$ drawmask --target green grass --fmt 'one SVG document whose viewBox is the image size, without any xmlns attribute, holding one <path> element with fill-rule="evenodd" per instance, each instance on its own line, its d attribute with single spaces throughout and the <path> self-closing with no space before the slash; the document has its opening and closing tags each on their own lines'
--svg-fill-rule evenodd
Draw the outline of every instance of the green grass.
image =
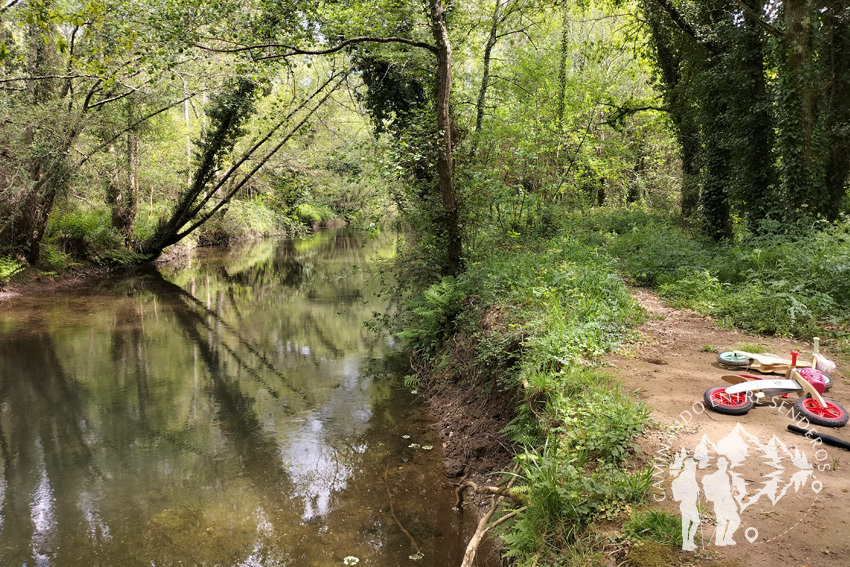
<svg viewBox="0 0 850 567">
<path fill-rule="evenodd" d="M 681 520 L 676 516 L 663 511 L 650 509 L 643 511 L 635 512 L 623 528 L 623 534 L 632 541 L 651 541 L 671 546 L 682 547 L 682 535 Z"/>
<path fill-rule="evenodd" d="M 524 449 L 516 458 L 522 480 L 516 488 L 527 496 L 528 508 L 501 534 L 506 556 L 528 565 L 541 550 L 564 550 L 579 563 L 589 556 L 572 547 L 583 541 L 585 527 L 597 517 L 614 518 L 641 500 L 650 488 L 650 470 L 628 470 L 627 458 L 647 417 L 647 409 L 617 388 L 610 377 L 591 368 L 599 357 L 629 337 L 643 316 L 617 273 L 611 258 L 567 236 L 522 242 L 523 246 L 493 246 L 488 253 L 481 253 L 458 278 L 444 278 L 429 287 L 409 305 L 407 325 L 400 336 L 429 363 L 435 374 L 450 368 L 452 372 L 479 376 L 475 387 L 503 390 L 521 399 L 518 413 L 504 433 Z"/>
<path fill-rule="evenodd" d="M 757 354 L 766 352 L 766 348 L 760 344 L 744 342 L 740 342 L 734 349 L 724 349 L 726 350 L 743 351 L 752 353 Z"/>
<path fill-rule="evenodd" d="M 619 211 L 604 210 L 565 216 L 566 229 L 582 242 L 598 246 L 614 258 L 618 270 L 636 284 L 655 288 L 671 305 L 689 308 L 717 318 L 723 323 L 748 332 L 807 338 L 818 336 L 846 341 L 850 307 L 850 220 L 828 225 L 784 227 L 785 232 L 766 235 L 754 235 L 741 230 L 734 241 L 718 243 L 704 238 L 677 226 L 671 217 L 639 210 Z"/>
</svg>

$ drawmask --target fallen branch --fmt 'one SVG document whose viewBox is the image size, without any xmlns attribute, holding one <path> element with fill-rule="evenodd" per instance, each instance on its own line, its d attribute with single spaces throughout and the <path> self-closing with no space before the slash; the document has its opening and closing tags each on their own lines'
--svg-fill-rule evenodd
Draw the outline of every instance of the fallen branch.
<svg viewBox="0 0 850 567">
<path fill-rule="evenodd" d="M 488 531 L 487 524 L 505 497 L 500 496 L 498 497 L 494 496 L 490 507 L 487 512 L 480 519 L 475 532 L 467 546 L 464 555 L 461 567 L 472 567 L 477 551 L 479 545 Z"/>
<path fill-rule="evenodd" d="M 407 531 L 397 516 L 395 510 L 392 496 L 388 480 L 388 472 L 389 462 L 386 466 L 384 474 L 384 481 L 389 503 L 391 514 L 393 519 L 396 524 L 407 537 L 410 541 L 414 549 L 416 555 L 420 554 L 420 548 L 413 536 Z"/>
<path fill-rule="evenodd" d="M 480 519 L 475 531 L 466 548 L 461 567 L 472 567 L 479 546 L 486 534 L 494 528 L 525 510 L 527 506 L 516 509 L 488 525 L 493 515 L 506 498 L 517 501 L 524 501 L 524 496 L 510 490 L 518 477 L 515 472 L 519 469 L 515 469 L 514 475 L 505 487 L 479 486 L 471 481 L 463 480 L 457 489 L 457 507 L 462 510 L 463 498 L 463 490 L 471 487 L 477 494 L 493 494 L 491 505 L 487 512 Z"/>
<path fill-rule="evenodd" d="M 463 505 L 463 493 L 468 488 L 472 488 L 473 492 L 477 494 L 498 496 L 509 499 L 515 502 L 522 504 L 526 504 L 526 499 L 524 494 L 512 490 L 511 486 L 513 482 L 513 481 L 506 486 L 480 486 L 474 482 L 469 480 L 465 480 L 457 487 L 456 492 L 457 498 L 455 507 L 461 509 Z"/>
</svg>

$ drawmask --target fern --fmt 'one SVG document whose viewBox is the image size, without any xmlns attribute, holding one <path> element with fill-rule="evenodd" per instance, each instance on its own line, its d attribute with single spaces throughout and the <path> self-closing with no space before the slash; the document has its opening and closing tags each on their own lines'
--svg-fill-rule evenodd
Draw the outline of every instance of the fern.
<svg viewBox="0 0 850 567">
<path fill-rule="evenodd" d="M 0 257 L 0 289 L 9 283 L 10 279 L 25 269 L 25 265 L 21 262 L 15 259 L 8 257 Z"/>
</svg>

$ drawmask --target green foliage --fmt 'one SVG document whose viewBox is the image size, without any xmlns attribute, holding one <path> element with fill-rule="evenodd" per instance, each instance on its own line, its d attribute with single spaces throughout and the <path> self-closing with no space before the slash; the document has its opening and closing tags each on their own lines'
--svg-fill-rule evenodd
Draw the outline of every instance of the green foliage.
<svg viewBox="0 0 850 567">
<path fill-rule="evenodd" d="M 71 255 L 64 252 L 52 244 L 46 244 L 43 248 L 41 257 L 41 261 L 44 266 L 52 271 L 64 271 L 78 264 Z"/>
<path fill-rule="evenodd" d="M 124 246 L 123 239 L 119 233 L 112 228 L 111 223 L 110 213 L 106 207 L 92 208 L 72 207 L 58 212 L 51 217 L 47 227 L 46 241 L 62 254 L 66 254 L 78 260 L 89 259 L 106 250 L 120 249 Z M 54 252 L 52 257 L 47 259 L 48 263 L 56 268 L 66 262 Z"/>
<path fill-rule="evenodd" d="M 661 295 L 675 306 L 691 308 L 701 313 L 715 316 L 723 322 L 750 332 L 805 337 L 842 337 L 846 331 L 841 330 L 850 316 L 850 284 L 845 276 L 850 268 L 850 224 L 846 221 L 830 225 L 801 226 L 789 225 L 786 233 L 755 235 L 742 231 L 734 242 L 716 243 L 677 227 L 666 216 L 629 212 L 623 214 L 608 212 L 569 217 L 567 223 L 580 240 L 599 245 L 616 258 L 617 267 L 638 284 L 656 287 Z"/>
<path fill-rule="evenodd" d="M 302 203 L 296 207 L 295 214 L 299 222 L 305 225 L 310 226 L 316 225 L 320 223 L 322 219 L 321 213 L 312 205 L 308 203 Z"/>
<path fill-rule="evenodd" d="M 399 333 L 399 337 L 406 342 L 409 347 L 422 352 L 427 359 L 432 359 L 447 338 L 455 331 L 456 319 L 461 312 L 463 307 L 464 291 L 452 277 L 447 277 L 425 289 L 421 296 L 410 304 L 409 309 L 415 320 L 415 325 L 406 327 Z"/>
<path fill-rule="evenodd" d="M 651 541 L 674 546 L 681 547 L 682 543 L 681 522 L 680 518 L 661 510 L 648 510 L 635 512 L 629 520 L 623 527 L 623 534 L 633 541 Z"/>
<path fill-rule="evenodd" d="M 732 218 L 743 218 L 754 225 L 768 217 L 790 223 L 802 218 L 838 219 L 846 192 L 850 166 L 846 159 L 850 138 L 847 127 L 850 122 L 850 75 L 848 25 L 838 9 L 814 10 L 808 1 L 783 5 L 782 41 L 764 32 L 753 17 L 740 17 L 709 2 L 672 4 L 646 0 L 639 3 L 651 37 L 652 55 L 658 67 L 659 83 L 681 143 L 684 172 L 689 185 L 698 184 L 702 233 L 718 239 L 732 237 Z M 693 214 L 693 197 L 683 189 L 683 213 Z M 749 5 L 755 14 L 767 10 L 770 3 L 760 0 Z"/>
<path fill-rule="evenodd" d="M 271 236 L 279 234 L 299 234 L 304 232 L 304 228 L 294 220 L 283 214 L 277 214 L 259 201 L 253 201 L 233 200 L 227 208 L 223 209 L 197 230 L 196 234 L 199 245 L 205 246 L 234 243 L 241 240 Z"/>
<path fill-rule="evenodd" d="M 17 259 L 6 257 L 0 257 L 0 289 L 9 283 L 10 279 L 25 269 L 25 265 Z"/>
<path fill-rule="evenodd" d="M 564 544 L 576 541 L 590 521 L 600 516 L 612 519 L 631 508 L 631 504 L 640 502 L 650 488 L 651 474 L 649 469 L 631 473 L 609 464 L 600 464 L 593 468 L 585 468 L 581 458 L 553 447 L 549 442 L 539 451 L 528 451 L 517 456 L 523 480 L 522 489 L 527 500 L 527 509 L 501 538 L 507 549 L 504 556 L 527 560 L 546 549 L 559 550 Z"/>
<path fill-rule="evenodd" d="M 549 431 L 560 433 L 562 442 L 570 453 L 612 464 L 620 463 L 632 447 L 632 440 L 642 429 L 648 415 L 648 409 L 641 404 L 637 404 L 628 397 L 621 394 L 619 390 L 600 387 L 606 381 L 593 371 L 583 370 L 588 375 L 580 379 L 586 384 L 589 382 L 595 386 L 583 387 L 579 392 L 552 397 L 548 408 L 552 413 L 552 422 L 558 424 Z M 567 376 L 562 378 L 567 382 L 576 379 Z"/>
</svg>

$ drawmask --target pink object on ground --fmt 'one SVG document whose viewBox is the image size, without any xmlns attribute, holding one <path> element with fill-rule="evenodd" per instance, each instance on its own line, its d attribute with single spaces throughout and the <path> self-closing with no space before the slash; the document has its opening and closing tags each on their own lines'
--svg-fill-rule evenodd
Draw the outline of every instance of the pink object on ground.
<svg viewBox="0 0 850 567">
<path fill-rule="evenodd" d="M 811 384 L 812 384 L 819 394 L 823 394 L 826 386 L 826 382 L 821 372 L 815 369 L 810 368 L 798 369 L 800 375 Z"/>
</svg>

